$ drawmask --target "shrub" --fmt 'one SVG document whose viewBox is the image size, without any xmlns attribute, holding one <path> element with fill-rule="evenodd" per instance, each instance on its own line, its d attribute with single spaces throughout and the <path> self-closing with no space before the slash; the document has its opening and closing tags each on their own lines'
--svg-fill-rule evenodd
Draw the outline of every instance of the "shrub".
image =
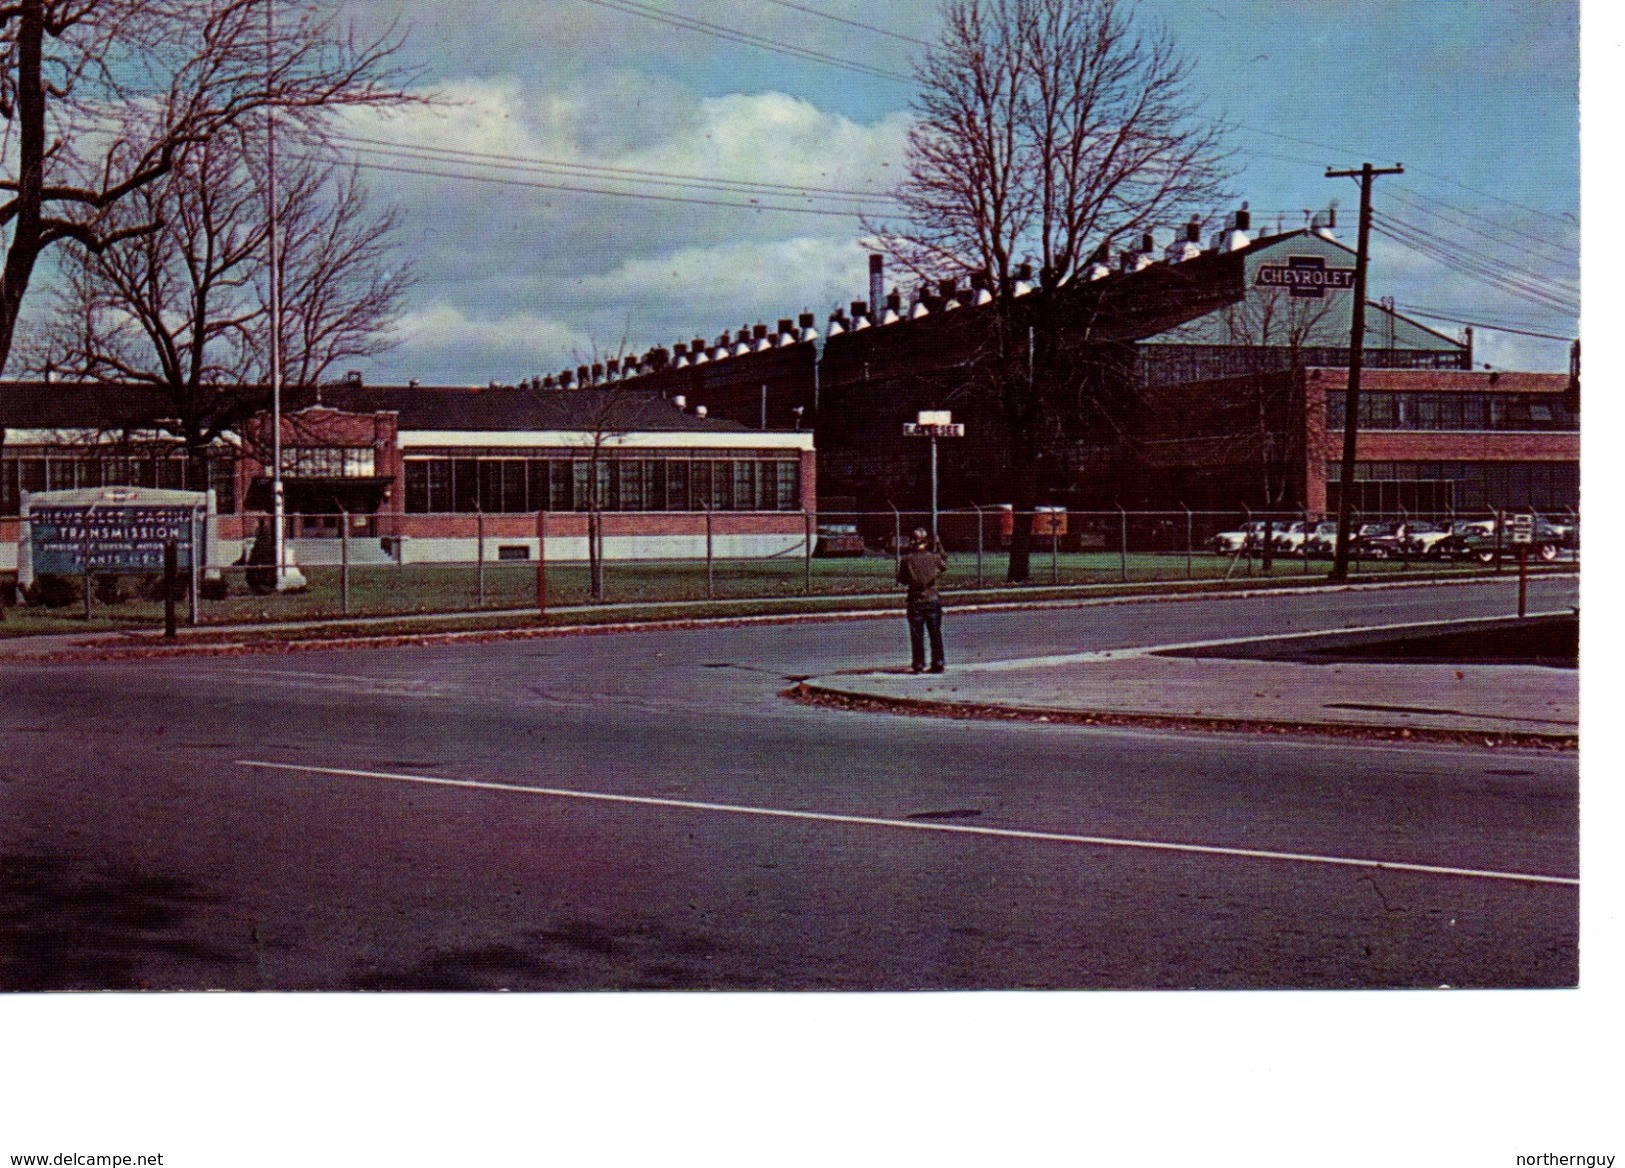
<svg viewBox="0 0 1625 1168">
<path fill-rule="evenodd" d="M 131 593 L 123 577 L 115 575 L 100 575 L 95 577 L 94 594 L 97 601 L 105 605 L 119 605 L 130 599 Z"/>
<path fill-rule="evenodd" d="M 246 561 L 250 566 L 245 572 L 245 580 L 250 590 L 257 595 L 265 595 L 274 591 L 276 586 L 276 554 L 274 534 L 270 522 L 262 522 L 258 527 L 254 540 L 247 554 Z"/>
<path fill-rule="evenodd" d="M 30 606 L 50 608 L 64 608 L 79 602 L 83 596 L 81 581 L 78 577 L 55 574 L 44 574 L 37 577 L 25 591 L 25 600 Z"/>
<path fill-rule="evenodd" d="M 213 577 L 205 576 L 199 583 L 199 599 L 212 601 L 226 599 L 230 594 L 230 585 L 224 574 Z"/>
</svg>

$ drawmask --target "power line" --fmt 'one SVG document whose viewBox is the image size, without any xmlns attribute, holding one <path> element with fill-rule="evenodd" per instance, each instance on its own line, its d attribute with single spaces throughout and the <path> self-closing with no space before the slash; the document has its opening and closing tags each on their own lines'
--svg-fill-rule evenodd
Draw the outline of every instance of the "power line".
<svg viewBox="0 0 1625 1168">
<path fill-rule="evenodd" d="M 1488 330 L 1557 341 L 1572 342 L 1575 338 L 1571 337 L 1511 327 L 1510 326 L 1448 316 L 1409 305 L 1397 305 L 1397 307 L 1412 315 L 1425 319 L 1449 322 Z"/>
<path fill-rule="evenodd" d="M 333 133 L 330 139 L 364 152 L 412 158 L 425 157 L 431 160 L 455 162 L 469 161 L 496 168 L 553 171 L 621 181 L 745 193 L 789 194 L 829 201 L 833 200 L 892 203 L 896 200 L 882 192 L 736 179 L 676 172 L 650 171 L 636 169 L 406 143 Z"/>
<path fill-rule="evenodd" d="M 815 50 L 729 28 L 696 18 L 680 15 L 639 3 L 635 0 L 584 0 L 597 6 L 725 40 L 855 72 L 882 79 L 911 84 L 916 80 L 909 76 Z"/>
<path fill-rule="evenodd" d="M 901 41 L 932 48 L 931 42 L 877 26 L 841 17 L 804 5 L 786 0 L 760 0 L 764 2 L 818 17 L 822 19 L 873 32 Z"/>
<path fill-rule="evenodd" d="M 1554 276 L 1546 272 L 1532 270 L 1474 249 L 1457 240 L 1442 236 L 1392 215 L 1385 215 L 1385 220 L 1389 223 L 1410 230 L 1443 249 L 1450 250 L 1478 263 L 1489 265 L 1528 279 L 1549 282 L 1560 290 L 1578 296 L 1579 289 L 1566 278 Z"/>
<path fill-rule="evenodd" d="M 1561 244 L 1548 244 L 1533 234 L 1498 225 L 1494 221 L 1483 219 L 1459 208 L 1451 208 L 1469 216 L 1463 219 L 1435 209 L 1435 202 L 1439 206 L 1451 206 L 1435 201 L 1426 202 L 1406 196 L 1402 191 L 1395 189 L 1391 193 L 1400 201 L 1417 210 L 1441 220 L 1469 230 L 1494 246 L 1518 250 L 1533 258 L 1572 265 L 1578 262 L 1578 252 Z M 1533 247 L 1513 241 L 1514 236 L 1529 240 L 1543 247 Z M 1503 236 L 1505 240 L 1495 240 L 1491 232 Z"/>
<path fill-rule="evenodd" d="M 1493 265 L 1481 265 L 1455 254 L 1447 247 L 1438 246 L 1385 218 L 1373 226 L 1379 233 L 1429 257 L 1469 278 L 1550 310 L 1577 313 L 1578 306 L 1567 302 L 1538 285 L 1509 276 Z"/>
<path fill-rule="evenodd" d="M 354 165 L 367 170 L 487 183 L 491 184 L 652 201 L 779 212 L 851 219 L 860 218 L 856 212 L 763 203 L 755 201 L 739 202 L 578 186 L 564 183 L 551 183 L 525 179 L 443 171 L 391 165 L 379 162 L 358 161 Z"/>
</svg>

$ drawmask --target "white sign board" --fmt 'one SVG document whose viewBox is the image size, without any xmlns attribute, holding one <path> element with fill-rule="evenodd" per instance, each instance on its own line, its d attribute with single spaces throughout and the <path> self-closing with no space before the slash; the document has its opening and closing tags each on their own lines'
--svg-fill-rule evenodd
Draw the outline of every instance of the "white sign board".
<svg viewBox="0 0 1625 1168">
<path fill-rule="evenodd" d="M 965 426 L 961 424 L 933 424 L 905 423 L 903 427 L 904 436 L 943 438 L 961 438 L 965 436 Z"/>
<path fill-rule="evenodd" d="M 1533 543 L 1534 527 L 1534 516 L 1530 514 L 1518 514 L 1513 517 L 1511 529 L 1511 542 L 1515 545 L 1528 545 Z"/>
</svg>

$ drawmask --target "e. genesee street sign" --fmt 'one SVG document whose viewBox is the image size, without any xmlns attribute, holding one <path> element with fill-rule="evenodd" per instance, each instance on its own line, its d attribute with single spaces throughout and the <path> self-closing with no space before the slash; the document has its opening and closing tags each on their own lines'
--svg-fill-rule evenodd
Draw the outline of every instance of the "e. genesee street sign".
<svg viewBox="0 0 1625 1168">
<path fill-rule="evenodd" d="M 1351 268 L 1329 268 L 1322 256 L 1289 256 L 1287 265 L 1263 265 L 1258 268 L 1255 282 L 1257 286 L 1289 288 L 1292 297 L 1309 298 L 1323 298 L 1325 290 L 1351 290 L 1355 284 L 1355 270 Z"/>
<path fill-rule="evenodd" d="M 183 506 L 143 506 L 100 504 L 89 506 L 40 505 L 30 509 L 33 572 L 40 574 L 81 574 L 85 572 L 160 572 L 164 566 L 164 544 L 171 539 L 177 543 L 178 567 L 184 571 L 190 568 L 194 508 Z"/>
</svg>

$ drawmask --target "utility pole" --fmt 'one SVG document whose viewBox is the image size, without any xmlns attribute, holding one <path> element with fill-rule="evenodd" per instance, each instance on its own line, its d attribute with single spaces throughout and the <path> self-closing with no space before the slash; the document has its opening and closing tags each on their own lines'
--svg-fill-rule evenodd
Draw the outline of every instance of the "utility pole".
<svg viewBox="0 0 1625 1168">
<path fill-rule="evenodd" d="M 1359 170 L 1326 171 L 1327 178 L 1359 177 L 1361 181 L 1361 197 L 1345 413 L 1344 440 L 1341 465 L 1337 532 L 1333 565 L 1330 574 L 1332 580 L 1347 580 L 1348 573 L 1350 526 L 1358 428 L 1359 395 L 1363 353 L 1372 185 L 1375 177 L 1404 173 L 1402 164 L 1380 170 L 1365 162 Z"/>
</svg>

